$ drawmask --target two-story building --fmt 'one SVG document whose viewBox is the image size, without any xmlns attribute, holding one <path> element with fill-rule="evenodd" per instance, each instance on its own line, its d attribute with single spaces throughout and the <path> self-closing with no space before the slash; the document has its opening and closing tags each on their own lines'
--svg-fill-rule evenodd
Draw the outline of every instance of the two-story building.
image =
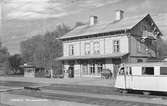
<svg viewBox="0 0 167 106">
<path fill-rule="evenodd" d="M 98 23 L 98 16 L 91 16 L 90 19 L 89 24 L 78 27 L 60 38 L 59 39 L 63 41 L 63 56 L 57 59 L 63 62 L 63 70 L 67 70 L 69 69 L 73 71 L 73 77 L 95 77 L 100 76 L 102 69 L 110 69 L 114 74 L 121 63 L 126 63 L 145 62 L 152 58 L 156 58 L 158 55 L 156 46 L 156 42 L 162 35 L 162 34 L 157 26 L 149 14 L 143 16 L 124 18 L 123 16 L 124 12 L 121 10 L 116 10 L 116 17 L 115 21 L 109 23 L 101 24 Z"/>
</svg>

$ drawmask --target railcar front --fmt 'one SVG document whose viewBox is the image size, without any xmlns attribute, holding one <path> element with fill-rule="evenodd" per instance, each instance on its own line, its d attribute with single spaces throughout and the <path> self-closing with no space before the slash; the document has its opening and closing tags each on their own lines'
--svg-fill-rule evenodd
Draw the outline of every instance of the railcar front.
<svg viewBox="0 0 167 106">
<path fill-rule="evenodd" d="M 115 87 L 120 89 L 123 90 L 139 90 L 144 92 L 149 91 L 147 92 L 154 91 L 163 92 L 167 92 L 167 64 L 165 63 L 144 63 L 138 64 L 139 63 L 135 64 L 128 64 L 124 66 L 119 69 L 117 77 L 115 83 Z"/>
</svg>

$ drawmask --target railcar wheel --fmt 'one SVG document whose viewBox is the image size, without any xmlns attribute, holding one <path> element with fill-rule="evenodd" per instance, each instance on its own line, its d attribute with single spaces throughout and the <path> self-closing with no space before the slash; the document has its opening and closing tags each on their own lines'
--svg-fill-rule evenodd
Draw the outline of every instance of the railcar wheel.
<svg viewBox="0 0 167 106">
<path fill-rule="evenodd" d="M 120 91 L 119 89 L 120 93 L 125 94 L 128 92 L 126 89 L 120 89 Z"/>
<path fill-rule="evenodd" d="M 146 91 L 143 91 L 143 94 L 146 95 L 150 95 L 150 92 Z"/>
<path fill-rule="evenodd" d="M 119 92 L 122 93 L 123 89 L 119 89 Z"/>
<path fill-rule="evenodd" d="M 129 92 L 125 89 L 121 92 L 124 94 L 128 93 Z"/>
</svg>

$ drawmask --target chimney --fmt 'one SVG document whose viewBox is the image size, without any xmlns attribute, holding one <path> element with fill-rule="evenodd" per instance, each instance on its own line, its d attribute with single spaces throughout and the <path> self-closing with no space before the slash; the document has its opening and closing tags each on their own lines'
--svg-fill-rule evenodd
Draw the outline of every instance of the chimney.
<svg viewBox="0 0 167 106">
<path fill-rule="evenodd" d="M 116 19 L 114 20 L 119 21 L 122 19 L 123 19 L 124 15 L 124 11 L 122 10 L 116 10 L 115 15 L 116 13 Z"/>
<path fill-rule="evenodd" d="M 89 23 L 91 26 L 97 24 L 98 20 L 98 17 L 96 16 L 90 16 L 90 21 L 89 19 L 90 22 Z"/>
</svg>

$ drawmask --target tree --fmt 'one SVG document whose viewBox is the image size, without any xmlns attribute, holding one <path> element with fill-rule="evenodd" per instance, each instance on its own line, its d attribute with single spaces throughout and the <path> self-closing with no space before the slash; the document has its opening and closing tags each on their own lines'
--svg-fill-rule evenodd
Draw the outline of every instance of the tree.
<svg viewBox="0 0 167 106">
<path fill-rule="evenodd" d="M 76 22 L 74 28 L 84 25 L 86 25 L 86 23 L 80 22 Z"/>
<path fill-rule="evenodd" d="M 47 65 L 48 68 L 53 69 L 53 68 L 58 70 L 56 72 L 60 71 L 61 70 L 61 66 L 60 68 L 61 64 L 60 63 L 55 61 L 56 58 L 62 56 L 63 52 L 62 47 L 62 42 L 56 38 L 58 37 L 56 36 L 59 36 L 59 33 L 57 32 L 52 32 L 54 33 L 49 33 L 44 36 L 45 41 L 46 53 L 45 51 L 46 59 L 48 64 Z"/>
<path fill-rule="evenodd" d="M 29 64 L 31 64 L 40 67 L 44 67 L 44 68 L 49 70 L 50 69 L 56 69 L 54 73 L 59 73 L 58 71 L 60 70 L 61 66 L 60 62 L 55 61 L 56 58 L 60 56 L 62 56 L 62 42 L 56 38 L 62 36 L 71 30 L 68 26 L 65 26 L 64 24 L 56 27 L 56 30 L 52 32 L 48 32 L 41 36 L 42 35 L 38 35 L 31 38 L 22 42 L 21 43 L 21 53 L 25 62 Z"/>
<path fill-rule="evenodd" d="M 36 35 L 38 36 L 34 36 L 31 38 L 21 42 L 20 45 L 21 50 L 21 54 L 23 58 L 23 59 L 26 63 L 33 64 L 34 64 L 34 55 L 35 51 L 37 48 L 41 43 L 42 41 L 43 43 L 43 37 L 40 35 Z"/>
<path fill-rule="evenodd" d="M 0 41 L 0 74 L 6 74 L 8 71 L 8 61 L 9 53 L 7 48 L 2 46 L 2 44 Z"/>
<path fill-rule="evenodd" d="M 20 54 L 17 54 L 10 56 L 8 60 L 9 62 L 9 67 L 11 72 L 15 74 L 18 73 L 23 74 L 23 70 L 20 68 L 20 64 L 21 66 L 23 64 L 23 60 Z"/>
</svg>

